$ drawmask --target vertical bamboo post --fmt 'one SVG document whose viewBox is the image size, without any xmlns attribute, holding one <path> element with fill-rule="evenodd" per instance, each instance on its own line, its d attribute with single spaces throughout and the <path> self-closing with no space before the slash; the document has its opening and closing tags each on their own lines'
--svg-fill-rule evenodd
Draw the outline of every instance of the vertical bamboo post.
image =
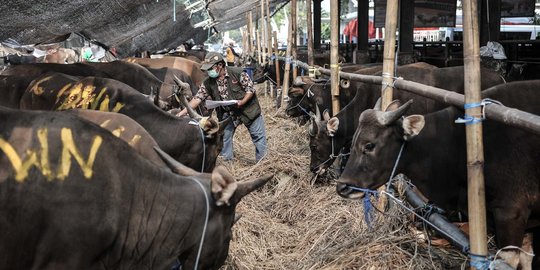
<svg viewBox="0 0 540 270">
<path fill-rule="evenodd" d="M 331 0 L 330 12 L 331 32 L 330 62 L 331 74 L 331 83 L 332 105 L 333 115 L 335 115 L 340 111 L 339 94 L 340 96 L 339 81 L 339 21 L 338 5 L 339 0 Z"/>
<path fill-rule="evenodd" d="M 467 159 L 468 203 L 471 253 L 483 256 L 487 256 L 487 238 L 484 176 L 483 171 L 484 161 L 482 131 L 482 122 L 474 124 L 466 125 Z M 479 36 L 477 0 L 465 0 L 463 3 L 463 27 L 464 63 L 464 74 L 465 104 L 468 104 L 480 102 L 481 98 L 480 90 L 481 88 L 480 81 Z M 465 114 L 475 117 L 481 117 L 481 107 L 476 107 L 465 109 Z"/>
<path fill-rule="evenodd" d="M 261 36 L 261 41 L 260 39 L 262 50 L 262 55 L 263 59 L 261 63 L 266 64 L 267 54 L 266 56 L 267 51 L 266 46 L 267 46 L 266 41 L 267 36 L 266 33 L 266 27 L 264 11 L 265 10 L 264 7 L 265 0 L 261 0 L 260 2 L 261 10 L 260 22 Z"/>
<path fill-rule="evenodd" d="M 279 88 L 281 84 L 280 79 L 280 74 L 279 61 L 277 57 L 278 55 L 278 44 L 277 35 L 277 31 L 273 31 L 274 41 L 274 53 L 276 57 L 275 60 L 276 78 L 276 88 Z"/>
<path fill-rule="evenodd" d="M 398 14 L 398 10 L 399 4 L 398 0 L 388 0 L 387 4 L 385 26 L 385 36 L 384 45 L 382 83 L 381 96 L 382 100 L 381 107 L 383 110 L 391 103 L 393 94 L 393 83 L 395 64 L 395 57 L 396 31 Z"/>
<path fill-rule="evenodd" d="M 306 14 L 307 34 L 307 38 L 308 58 L 308 65 L 310 66 L 314 66 L 314 58 L 313 37 L 313 33 L 312 16 L 312 12 L 311 1 L 313 0 L 306 0 Z"/>
<path fill-rule="evenodd" d="M 250 57 L 254 56 L 253 55 L 253 50 L 252 46 L 253 42 L 253 26 L 252 22 L 253 20 L 252 15 L 252 11 L 249 11 L 248 16 L 248 52 Z"/>
<path fill-rule="evenodd" d="M 256 32 L 256 36 L 257 50 L 258 60 L 259 64 L 263 64 L 262 60 L 261 49 L 260 32 L 258 29 Z"/>
<path fill-rule="evenodd" d="M 269 10 L 269 0 L 267 0 L 265 1 L 266 5 L 266 20 L 267 38 L 267 48 L 268 52 L 267 54 L 269 58 L 272 54 L 272 34 L 271 19 Z"/>
<path fill-rule="evenodd" d="M 293 33 L 292 18 L 296 13 L 292 11 L 296 10 L 296 0 L 291 0 L 290 3 L 291 11 L 289 15 L 289 24 L 286 55 L 286 60 L 283 80 L 282 95 L 281 108 L 285 108 L 289 100 L 288 94 L 290 71 L 292 45 Z"/>
<path fill-rule="evenodd" d="M 296 63 L 297 57 L 297 43 L 298 35 L 297 28 L 298 30 L 297 15 L 297 11 L 298 7 L 297 6 L 297 2 L 295 2 L 295 8 L 291 9 L 292 27 L 292 35 L 293 33 L 292 42 L 292 51 L 291 51 L 293 63 L 292 70 L 292 77 L 293 79 L 297 77 L 297 67 Z"/>
<path fill-rule="evenodd" d="M 265 22 L 266 26 L 266 34 L 267 34 L 266 38 L 267 50 L 268 62 L 269 66 L 271 64 L 271 60 L 270 58 L 272 54 L 272 29 L 270 21 L 269 4 L 269 0 L 265 0 L 266 18 Z M 273 84 L 267 81 L 266 82 L 267 88 L 269 89 L 271 98 L 272 97 L 274 97 Z"/>
</svg>

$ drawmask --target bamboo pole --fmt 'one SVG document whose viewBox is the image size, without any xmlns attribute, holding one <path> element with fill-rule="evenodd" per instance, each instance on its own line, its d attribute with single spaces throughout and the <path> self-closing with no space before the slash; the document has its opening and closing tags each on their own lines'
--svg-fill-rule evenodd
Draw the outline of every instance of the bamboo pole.
<svg viewBox="0 0 540 270">
<path fill-rule="evenodd" d="M 271 60 L 270 58 L 272 54 L 272 29 L 270 21 L 269 2 L 269 0 L 265 0 L 264 3 L 265 3 L 266 15 L 265 21 L 266 29 L 266 36 L 267 52 L 268 62 L 269 66 L 271 64 Z M 266 82 L 267 88 L 268 88 L 270 92 L 270 96 L 273 98 L 274 97 L 273 84 L 267 81 Z"/>
<path fill-rule="evenodd" d="M 384 54 L 383 61 L 383 79 L 381 93 L 382 101 L 381 108 L 386 108 L 392 101 L 395 63 L 395 55 L 396 33 L 398 14 L 398 10 L 399 4 L 398 0 L 387 0 L 385 27 Z"/>
<path fill-rule="evenodd" d="M 482 130 L 482 121 L 475 124 L 466 125 L 467 159 L 468 205 L 471 253 L 482 256 L 487 256 L 487 238 L 484 176 L 483 172 L 484 162 Z M 476 0 L 465 0 L 463 3 L 463 17 L 464 75 L 465 99 L 466 104 L 476 103 L 481 101 L 479 42 L 478 13 Z M 481 107 L 465 108 L 465 114 L 475 117 L 482 117 Z"/>
<path fill-rule="evenodd" d="M 306 14 L 307 34 L 307 38 L 308 58 L 308 63 L 310 66 L 314 66 L 314 58 L 313 37 L 313 32 L 312 17 L 312 13 L 311 0 L 306 0 Z"/>
<path fill-rule="evenodd" d="M 290 72 L 291 56 L 293 33 L 293 28 L 291 23 L 294 12 L 293 12 L 296 8 L 296 0 L 291 0 L 290 3 L 291 7 L 291 11 L 289 15 L 289 29 L 287 43 L 286 57 L 284 75 L 283 80 L 282 95 L 281 108 L 285 108 L 289 100 L 288 93 Z"/>
<path fill-rule="evenodd" d="M 335 115 L 340 111 L 339 94 L 339 63 L 338 65 L 339 57 L 339 15 L 338 10 L 339 0 L 331 0 L 330 12 L 331 32 L 331 50 L 330 55 L 331 83 L 332 103 L 333 115 Z"/>
<path fill-rule="evenodd" d="M 253 32 L 253 22 L 252 11 L 249 11 L 248 16 L 248 43 L 249 41 L 248 50 L 249 56 L 252 57 L 253 55 L 253 46 L 252 48 L 253 42 L 253 37 L 254 39 Z"/>
<path fill-rule="evenodd" d="M 276 78 L 276 92 L 278 88 L 279 90 L 280 84 L 280 74 L 279 61 L 277 57 L 278 53 L 278 44 L 277 35 L 277 31 L 273 31 L 274 43 L 274 50 L 275 60 Z M 273 94 L 272 97 L 274 97 Z"/>
<path fill-rule="evenodd" d="M 267 56 L 267 49 L 266 36 L 267 38 L 266 31 L 266 26 L 265 19 L 264 4 L 265 0 L 261 0 L 260 2 L 261 12 L 260 22 L 261 36 L 261 40 L 260 40 L 262 48 L 262 56 L 263 58 L 262 63 L 263 65 L 266 64 Z"/>
<path fill-rule="evenodd" d="M 267 54 L 269 58 L 272 54 L 272 32 L 271 21 L 269 5 L 269 0 L 267 0 L 265 1 L 266 5 L 266 19 L 267 47 Z"/>
<path fill-rule="evenodd" d="M 297 6 L 297 2 L 295 1 L 294 5 L 294 9 L 291 8 L 292 34 L 293 36 L 291 41 L 292 51 L 291 50 L 293 64 L 292 67 L 292 77 L 293 79 L 297 77 L 297 65 L 296 67 L 297 59 L 297 41 L 298 37 L 297 30 L 298 26 L 297 21 L 297 11 L 298 7 Z"/>
<path fill-rule="evenodd" d="M 261 65 L 262 63 L 261 46 L 260 37 L 260 31 L 258 30 L 256 30 L 256 37 L 257 49 L 258 61 Z"/>
</svg>

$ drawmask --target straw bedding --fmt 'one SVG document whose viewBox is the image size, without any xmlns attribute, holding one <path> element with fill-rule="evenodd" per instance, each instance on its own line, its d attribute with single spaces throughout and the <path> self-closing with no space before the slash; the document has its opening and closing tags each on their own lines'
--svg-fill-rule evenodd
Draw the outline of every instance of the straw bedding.
<svg viewBox="0 0 540 270">
<path fill-rule="evenodd" d="M 459 269 L 465 267 L 466 257 L 452 247 L 434 246 L 416 235 L 424 236 L 423 229 L 414 230 L 416 222 L 404 210 L 394 207 L 384 215 L 376 212 L 370 228 L 364 220 L 363 205 L 361 201 L 347 200 L 339 197 L 335 191 L 334 176 L 315 179 L 309 169 L 309 139 L 306 126 L 300 128 L 294 120 L 278 117 L 270 99 L 259 94 L 265 120 L 269 151 L 267 157 L 255 165 L 255 150 L 245 127 L 238 127 L 234 139 L 234 162 L 224 162 L 218 159 L 218 164 L 228 167 L 236 178 L 240 181 L 271 172 L 276 175 L 265 187 L 245 197 L 236 209 L 243 216 L 233 228 L 233 235 L 228 258 L 222 269 Z"/>
</svg>

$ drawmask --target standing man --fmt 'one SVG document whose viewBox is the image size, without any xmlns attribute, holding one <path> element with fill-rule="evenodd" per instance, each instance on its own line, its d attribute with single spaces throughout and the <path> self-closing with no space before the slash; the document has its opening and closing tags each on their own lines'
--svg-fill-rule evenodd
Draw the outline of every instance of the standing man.
<svg viewBox="0 0 540 270">
<path fill-rule="evenodd" d="M 232 42 L 231 41 L 226 49 L 226 55 L 227 65 L 230 66 L 235 66 L 235 61 L 236 57 L 241 57 L 234 51 L 233 46 L 234 48 L 234 43 Z"/>
<path fill-rule="evenodd" d="M 200 69 L 207 71 L 209 77 L 203 82 L 194 98 L 190 101 L 189 105 L 193 108 L 197 107 L 201 102 L 209 97 L 214 101 L 233 100 L 239 101 L 235 105 L 218 107 L 217 109 L 218 119 L 223 120 L 230 116 L 234 119 L 228 123 L 224 131 L 224 145 L 221 154 L 225 160 L 232 160 L 233 156 L 233 136 L 237 126 L 241 124 L 245 125 L 249 132 L 256 149 L 256 161 L 261 160 L 266 154 L 267 150 L 265 128 L 260 106 L 258 102 L 253 83 L 247 73 L 240 68 L 226 66 L 223 56 L 219 53 L 215 52 L 208 52 Z M 185 115 L 187 112 L 185 108 L 178 115 Z"/>
</svg>

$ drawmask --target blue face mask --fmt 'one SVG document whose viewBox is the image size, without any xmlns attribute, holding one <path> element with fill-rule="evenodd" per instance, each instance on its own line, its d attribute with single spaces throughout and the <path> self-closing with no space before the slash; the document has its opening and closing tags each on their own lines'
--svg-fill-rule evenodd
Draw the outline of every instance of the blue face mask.
<svg viewBox="0 0 540 270">
<path fill-rule="evenodd" d="M 217 78 L 219 74 L 218 72 L 213 69 L 212 69 L 208 71 L 208 76 L 212 78 Z"/>
</svg>

